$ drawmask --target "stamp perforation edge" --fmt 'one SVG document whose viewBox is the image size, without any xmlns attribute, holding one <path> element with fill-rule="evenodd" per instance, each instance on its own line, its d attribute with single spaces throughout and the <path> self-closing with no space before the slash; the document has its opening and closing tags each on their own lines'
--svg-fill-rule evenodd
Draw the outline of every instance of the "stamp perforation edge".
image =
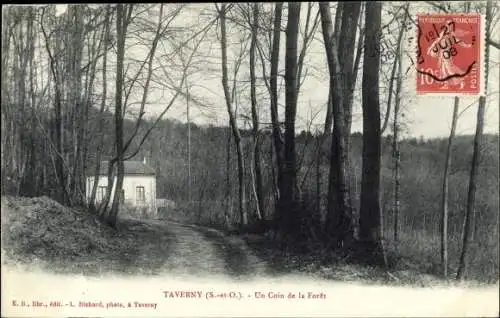
<svg viewBox="0 0 500 318">
<path fill-rule="evenodd" d="M 419 23 L 418 18 L 424 16 L 434 17 L 441 16 L 439 17 L 468 16 L 479 16 L 479 28 L 477 37 L 478 41 L 479 50 L 478 54 L 479 60 L 477 69 L 479 73 L 478 76 L 478 90 L 474 92 L 453 90 L 451 91 L 446 91 L 426 90 L 418 89 L 418 83 L 420 74 L 417 70 L 419 66 L 418 61 L 418 57 L 416 58 L 417 62 L 415 64 L 415 90 L 418 97 L 450 97 L 454 96 L 475 97 L 484 96 L 486 89 L 485 85 L 487 81 L 485 70 L 487 61 L 485 60 L 486 36 L 487 37 L 485 15 L 479 12 L 452 12 L 448 13 L 438 12 L 429 12 L 421 9 L 412 15 L 415 20 L 413 24 L 416 41 L 414 47 L 416 53 L 419 48 L 419 44 L 420 40 L 419 35 Z"/>
</svg>

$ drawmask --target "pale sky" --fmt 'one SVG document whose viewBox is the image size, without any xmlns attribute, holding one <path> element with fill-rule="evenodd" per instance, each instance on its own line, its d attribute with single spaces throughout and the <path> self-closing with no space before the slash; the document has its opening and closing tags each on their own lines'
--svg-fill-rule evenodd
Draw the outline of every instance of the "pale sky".
<svg viewBox="0 0 500 318">
<path fill-rule="evenodd" d="M 206 106 L 196 105 L 191 101 L 191 120 L 197 124 L 228 125 L 228 116 L 221 83 L 220 46 L 216 34 L 211 32 L 200 46 L 198 53 L 204 55 L 196 60 L 196 70 L 188 79 L 190 94 Z M 415 95 L 416 73 L 413 67 L 403 81 L 404 95 L 402 102 L 404 119 L 407 129 L 403 134 L 406 136 L 443 137 L 449 134 L 453 104 L 453 96 L 441 97 L 419 96 Z M 309 127 L 314 131 L 316 126 L 322 130 L 325 114 L 325 107 L 328 96 L 328 71 L 320 24 L 306 56 L 306 61 L 307 76 L 301 89 L 298 104 L 296 133 Z M 490 45 L 490 72 L 488 88 L 485 133 L 498 133 L 499 125 L 499 71 L 500 51 Z M 173 25 L 181 27 L 188 25 L 202 24 L 214 17 L 209 14 L 199 15 L 202 10 L 214 11 L 214 5 L 210 3 L 189 4 L 186 10 L 174 21 Z M 461 110 L 471 104 L 476 103 L 460 116 L 456 134 L 473 134 L 475 130 L 478 97 L 461 97 Z M 248 53 L 240 69 L 239 78 L 242 82 L 237 86 L 240 93 L 239 104 L 240 114 L 250 115 L 249 106 Z M 238 39 L 246 34 L 228 21 L 228 65 L 230 82 L 232 78 L 234 57 L 239 51 Z M 164 89 L 156 89 L 152 87 L 148 100 L 149 104 L 146 108 L 147 116 L 156 116 L 168 102 L 171 94 Z M 362 131 L 361 112 L 361 72 L 359 72 L 354 105 L 353 131 Z M 186 122 L 186 99 L 178 98 L 171 109 L 166 113 L 165 117 Z M 258 89 L 259 98 L 260 116 L 262 122 L 269 122 L 269 99 L 265 86 Z M 411 13 L 422 12 L 433 12 L 426 4 L 411 2 Z M 282 31 L 281 40 L 282 48 L 279 69 L 284 71 L 284 49 L 286 37 Z M 280 97 L 280 120 L 284 117 L 284 81 L 282 81 L 282 93 Z M 381 110 L 385 113 L 386 101 L 384 90 L 381 88 Z M 260 60 L 257 53 L 257 76 L 263 76 Z M 301 19 L 305 21 L 307 3 L 302 3 Z M 284 5 L 282 27 L 286 27 L 287 9 Z M 413 56 L 414 49 L 409 41 L 405 41 L 407 50 Z M 491 37 L 499 42 L 498 27 Z M 409 57 L 404 57 L 403 68 L 409 65 Z M 135 59 L 146 52 L 135 54 L 141 49 L 134 49 Z M 388 72 L 389 63 L 383 65 L 382 72 Z M 318 9 L 315 3 L 312 13 L 313 19 Z M 383 17 L 383 23 L 389 19 L 389 14 L 385 13 Z M 381 87 L 388 85 L 381 76 Z M 388 2 L 384 7 L 384 12 L 391 8 Z M 299 51 L 302 45 L 302 37 L 299 37 Z M 161 58 L 163 52 L 158 52 L 156 57 Z M 161 71 L 154 76 L 161 78 Z M 269 63 L 265 69 L 269 73 Z M 130 59 L 130 50 L 126 56 Z M 305 23 L 301 24 L 302 31 Z M 258 84 L 263 85 L 261 80 Z"/>
</svg>

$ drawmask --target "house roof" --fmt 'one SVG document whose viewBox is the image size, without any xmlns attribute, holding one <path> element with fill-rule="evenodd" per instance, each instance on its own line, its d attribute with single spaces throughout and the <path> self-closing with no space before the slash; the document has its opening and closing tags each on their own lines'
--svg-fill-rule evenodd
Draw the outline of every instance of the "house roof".
<svg viewBox="0 0 500 318">
<path fill-rule="evenodd" d="M 148 165 L 143 163 L 142 161 L 130 161 L 126 160 L 128 161 L 124 161 L 124 174 L 127 175 L 154 175 L 156 174 L 154 169 Z M 108 161 L 102 161 L 100 167 L 100 175 L 107 175 L 108 169 Z M 115 165 L 115 170 L 116 168 L 116 163 Z"/>
</svg>

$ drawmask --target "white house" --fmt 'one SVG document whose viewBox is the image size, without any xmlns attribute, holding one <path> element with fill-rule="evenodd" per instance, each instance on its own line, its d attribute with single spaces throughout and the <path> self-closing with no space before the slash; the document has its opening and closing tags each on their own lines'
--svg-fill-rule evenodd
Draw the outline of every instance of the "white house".
<svg viewBox="0 0 500 318">
<path fill-rule="evenodd" d="M 154 217 L 157 215 L 156 195 L 156 175 L 155 170 L 146 164 L 146 160 L 142 161 L 124 161 L 124 177 L 121 197 L 123 205 L 127 208 L 139 214 Z M 106 194 L 108 183 L 107 173 L 108 167 L 108 161 L 102 161 L 100 167 L 99 180 L 98 180 L 96 196 L 96 204 L 102 201 Z M 86 191 L 87 201 L 90 201 L 91 194 L 94 181 L 94 176 L 88 176 L 86 182 Z M 111 195 L 114 195 L 116 188 L 116 178 L 115 176 Z"/>
</svg>

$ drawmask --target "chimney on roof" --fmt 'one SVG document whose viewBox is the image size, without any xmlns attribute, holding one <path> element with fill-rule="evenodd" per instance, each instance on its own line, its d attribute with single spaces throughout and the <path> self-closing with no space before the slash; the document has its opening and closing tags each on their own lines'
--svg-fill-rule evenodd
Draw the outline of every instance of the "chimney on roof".
<svg viewBox="0 0 500 318">
<path fill-rule="evenodd" d="M 143 164 L 147 164 L 147 162 L 146 157 L 143 157 Z"/>
</svg>

